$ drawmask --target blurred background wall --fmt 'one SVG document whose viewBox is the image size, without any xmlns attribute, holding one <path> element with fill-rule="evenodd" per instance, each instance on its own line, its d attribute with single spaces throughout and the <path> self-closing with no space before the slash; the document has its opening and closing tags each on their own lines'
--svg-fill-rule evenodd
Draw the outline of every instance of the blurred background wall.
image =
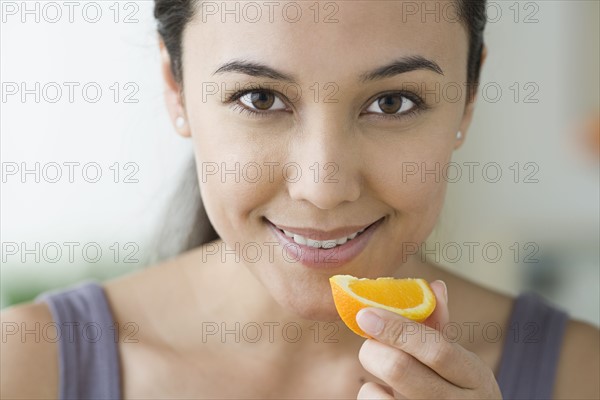
<svg viewBox="0 0 600 400">
<path fill-rule="evenodd" d="M 47 6 L 47 2 L 3 2 L 0 47 L 2 94 L 0 126 L 2 167 L 1 218 L 2 254 L 0 293 L 1 308 L 30 299 L 42 291 L 62 287 L 89 277 L 104 280 L 146 266 L 153 236 L 161 224 L 160 218 L 186 161 L 192 156 L 191 143 L 175 135 L 164 108 L 151 1 L 123 2 L 77 2 L 71 17 L 67 5 Z M 600 324 L 599 228 L 599 195 L 598 150 L 587 140 L 581 125 L 599 112 L 599 3 L 595 1 L 566 1 L 490 2 L 486 40 L 489 49 L 475 118 L 464 146 L 454 154 L 454 169 L 448 171 L 448 199 L 439 223 L 424 249 L 429 258 L 472 280 L 507 293 L 534 290 L 578 318 Z"/>
</svg>

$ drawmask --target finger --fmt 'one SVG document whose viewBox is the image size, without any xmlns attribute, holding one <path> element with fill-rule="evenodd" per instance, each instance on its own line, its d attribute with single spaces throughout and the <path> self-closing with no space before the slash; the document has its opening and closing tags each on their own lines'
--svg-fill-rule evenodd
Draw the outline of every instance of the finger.
<svg viewBox="0 0 600 400">
<path fill-rule="evenodd" d="M 390 388 L 386 388 L 381 385 L 374 382 L 368 382 L 363 384 L 358 393 L 357 398 L 358 400 L 367 399 L 371 399 L 394 400 L 393 393 Z"/>
<path fill-rule="evenodd" d="M 371 307 L 360 310 L 357 316 L 357 322 L 361 328 L 379 342 L 408 353 L 442 377 L 456 385 L 463 388 L 475 388 L 481 380 L 485 378 L 483 374 L 487 367 L 477 356 L 456 343 L 452 343 L 438 330 L 410 320 L 387 310 Z"/>
<path fill-rule="evenodd" d="M 455 398 L 465 398 L 465 392 L 460 388 L 452 384 L 410 355 L 398 349 L 392 348 L 380 342 L 371 339 L 364 342 L 359 352 L 359 360 L 366 370 L 389 385 L 397 392 L 407 398 L 425 398 L 429 399 L 450 397 Z"/>
<path fill-rule="evenodd" d="M 436 306 L 433 312 L 423 323 L 430 327 L 441 331 L 450 320 L 449 315 L 449 311 L 447 301 L 447 291 L 446 284 L 440 280 L 436 280 L 429 285 L 431 287 L 436 297 Z"/>
</svg>

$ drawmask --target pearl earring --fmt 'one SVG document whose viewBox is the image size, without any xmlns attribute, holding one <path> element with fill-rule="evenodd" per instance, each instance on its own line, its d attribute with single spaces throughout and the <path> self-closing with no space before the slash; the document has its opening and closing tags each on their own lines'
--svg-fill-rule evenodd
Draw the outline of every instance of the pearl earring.
<svg viewBox="0 0 600 400">
<path fill-rule="evenodd" d="M 462 139 L 462 132 L 460 131 L 458 131 L 456 135 L 456 139 L 458 140 Z"/>
<path fill-rule="evenodd" d="M 182 116 L 178 116 L 175 121 L 175 123 L 176 127 L 180 129 L 184 127 L 186 122 L 184 117 Z"/>
</svg>

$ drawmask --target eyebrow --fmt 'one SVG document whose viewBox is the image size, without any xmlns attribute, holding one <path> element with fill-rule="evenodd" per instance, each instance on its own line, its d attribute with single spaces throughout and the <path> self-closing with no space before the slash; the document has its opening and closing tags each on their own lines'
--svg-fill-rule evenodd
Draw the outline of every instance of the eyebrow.
<svg viewBox="0 0 600 400">
<path fill-rule="evenodd" d="M 359 75 L 359 82 L 364 83 L 391 77 L 401 74 L 417 70 L 428 70 L 444 76 L 443 71 L 439 65 L 434 61 L 425 58 L 421 56 L 410 56 L 401 58 L 383 66 L 379 67 L 372 71 Z M 228 72 L 246 74 L 246 75 L 296 83 L 297 79 L 293 75 L 278 71 L 264 64 L 242 60 L 233 60 L 220 66 L 212 75 L 223 74 Z"/>
<path fill-rule="evenodd" d="M 373 71 L 360 75 L 360 82 L 365 83 L 376 80 L 387 78 L 404 73 L 417 70 L 428 70 L 444 76 L 443 69 L 434 61 L 425 58 L 421 56 L 410 56 L 401 58 L 381 67 L 378 68 Z"/>
<path fill-rule="evenodd" d="M 264 64 L 242 60 L 235 60 L 226 63 L 219 67 L 212 75 L 223 74 L 221 73 L 231 72 L 244 74 L 255 77 L 260 77 L 296 83 L 296 79 L 294 76 L 280 72 Z"/>
</svg>

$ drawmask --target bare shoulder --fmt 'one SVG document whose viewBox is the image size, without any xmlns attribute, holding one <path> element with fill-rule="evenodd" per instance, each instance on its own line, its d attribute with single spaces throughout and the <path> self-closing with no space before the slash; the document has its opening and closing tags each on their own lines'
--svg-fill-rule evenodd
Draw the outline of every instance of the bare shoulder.
<svg viewBox="0 0 600 400">
<path fill-rule="evenodd" d="M 567 324 L 558 362 L 553 396 L 557 399 L 600 399 L 600 383 L 597 378 L 600 374 L 600 331 L 597 327 L 575 319 L 570 319 Z M 507 327 L 516 298 L 478 285 L 456 276 L 449 275 L 444 276 L 449 289 L 449 306 L 451 311 L 458 320 L 463 320 L 470 314 L 473 319 L 483 324 L 488 323 L 497 323 L 502 327 Z M 502 341 L 498 341 L 495 345 L 487 344 L 473 346 L 472 350 L 497 371 L 499 366 L 502 350 Z M 453 298 L 452 293 L 462 294 Z M 471 343 L 464 343 L 468 349 Z"/>
<path fill-rule="evenodd" d="M 159 355 L 164 342 L 161 338 L 177 339 L 177 334 L 187 330 L 172 330 L 181 325 L 181 321 L 188 321 L 193 318 L 194 306 L 202 301 L 192 289 L 201 281 L 205 296 L 216 296 L 209 290 L 216 290 L 210 283 L 215 269 L 197 262 L 199 248 L 162 263 L 102 283 L 114 319 L 119 328 L 119 347 L 125 372 L 130 372 L 127 377 L 143 372 L 139 361 L 150 355 Z M 0 345 L 0 399 L 39 399 L 57 398 L 59 388 L 58 341 L 44 339 L 53 332 L 48 326 L 54 322 L 47 302 L 17 304 L 0 312 L 2 327 L 2 341 Z M 148 382 L 141 377 L 141 386 L 148 386 Z M 190 268 L 198 274 L 192 276 L 187 272 Z M 160 359 L 155 357 L 151 361 L 158 363 Z"/>
<path fill-rule="evenodd" d="M 7 308 L 0 313 L 0 317 L 2 325 L 2 338 L 0 356 L 0 398 L 22 399 L 58 398 L 58 345 L 56 341 L 47 340 L 46 329 L 53 321 L 48 305 L 43 302 L 38 303 L 27 303 Z"/>
<path fill-rule="evenodd" d="M 566 329 L 562 348 L 559 357 L 555 390 L 555 398 L 560 399 L 600 399 L 600 383 L 597 379 L 600 375 L 600 330 L 596 327 L 587 323 L 576 320 L 569 320 Z"/>
<path fill-rule="evenodd" d="M 206 307 L 206 300 L 219 301 L 224 295 L 221 282 L 216 282 L 221 279 L 219 272 L 223 268 L 216 268 L 215 264 L 209 261 L 203 261 L 202 246 L 139 271 L 104 282 L 102 285 L 115 322 L 119 328 L 120 334 L 119 350 L 123 352 L 145 348 L 155 352 L 157 347 L 171 347 L 177 336 L 183 332 L 179 327 L 206 316 L 212 307 Z M 127 346 L 128 343 L 135 343 L 135 346 Z"/>
<path fill-rule="evenodd" d="M 198 275 L 205 274 L 212 269 L 208 266 L 197 262 L 201 248 L 197 248 L 170 259 L 135 272 L 107 281 L 102 284 L 116 320 L 120 320 L 125 322 L 133 316 L 141 318 L 140 311 L 150 317 L 155 313 L 160 314 L 165 311 L 168 307 L 181 305 L 181 298 L 190 292 L 192 282 L 196 286 L 204 281 L 196 276 L 192 278 L 188 273 L 191 264 L 197 263 L 193 268 Z M 208 289 L 211 285 L 206 285 Z"/>
<path fill-rule="evenodd" d="M 123 398 L 152 398 L 157 393 L 180 393 L 183 377 L 189 375 L 189 382 L 198 382 L 197 372 L 189 368 L 189 358 L 195 363 L 201 360 L 210 364 L 210 354 L 204 354 L 205 346 L 198 346 L 196 333 L 201 331 L 195 324 L 205 320 L 207 298 L 214 299 L 218 296 L 218 286 L 211 275 L 216 269 L 209 263 L 203 263 L 198 254 L 199 248 L 137 272 L 102 283 L 116 324 L 119 328 L 119 337 L 118 348 L 120 359 Z"/>
</svg>

